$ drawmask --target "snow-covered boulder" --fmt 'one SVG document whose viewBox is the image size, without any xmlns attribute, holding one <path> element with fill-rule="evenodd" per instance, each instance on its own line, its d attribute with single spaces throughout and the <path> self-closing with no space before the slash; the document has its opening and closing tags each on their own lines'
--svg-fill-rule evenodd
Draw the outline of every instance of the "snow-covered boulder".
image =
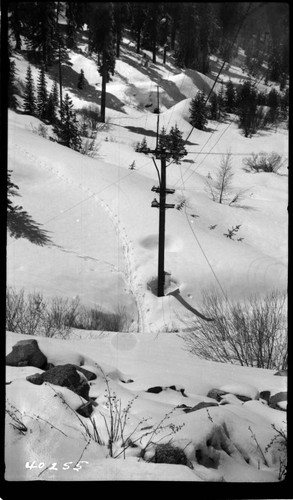
<svg viewBox="0 0 293 500">
<path fill-rule="evenodd" d="M 210 390 L 207 395 L 209 397 L 215 399 L 219 402 L 223 399 L 222 398 L 228 394 L 235 395 L 240 400 L 244 402 L 254 399 L 258 400 L 260 396 L 259 391 L 253 386 L 248 384 L 230 383 L 220 387 L 219 389 L 215 388 Z M 226 402 L 227 404 L 227 399 Z"/>
<path fill-rule="evenodd" d="M 32 375 L 26 377 L 27 380 L 33 384 L 40 385 L 46 382 L 63 387 L 66 387 L 82 397 L 87 400 L 89 399 L 89 385 L 85 376 L 80 372 L 79 372 L 75 366 L 70 364 L 56 366 L 47 371 L 40 374 L 36 374 Z"/>
<path fill-rule="evenodd" d="M 26 339 L 18 342 L 12 347 L 12 351 L 6 356 L 6 365 L 15 366 L 33 366 L 39 368 L 45 368 L 47 364 L 47 358 L 39 348 L 37 341 L 34 339 Z"/>
</svg>

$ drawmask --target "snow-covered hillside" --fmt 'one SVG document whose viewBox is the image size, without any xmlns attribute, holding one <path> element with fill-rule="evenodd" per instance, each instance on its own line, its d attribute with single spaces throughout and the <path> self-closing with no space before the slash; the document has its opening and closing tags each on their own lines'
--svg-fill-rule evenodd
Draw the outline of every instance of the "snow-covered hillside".
<svg viewBox="0 0 293 500">
<path fill-rule="evenodd" d="M 107 86 L 106 124 L 98 130 L 96 138 L 99 148 L 94 159 L 33 133 L 41 122 L 34 117 L 9 111 L 8 130 L 8 168 L 12 170 L 12 181 L 19 186 L 21 205 L 50 235 L 53 244 L 37 246 L 24 239 L 7 238 L 7 285 L 17 290 L 39 291 L 46 297 L 80 298 L 82 305 L 97 305 L 109 312 L 125 307 L 129 317 L 129 331 L 123 333 L 74 331 L 67 340 L 37 338 L 40 349 L 53 365 L 70 363 L 91 368 L 98 377 L 90 383 L 90 395 L 97 403 L 92 415 L 100 425 L 103 445 L 90 440 L 87 446 L 80 420 L 90 427 L 89 419 L 75 416 L 68 406 L 78 408 L 80 398 L 67 389 L 45 384 L 38 386 L 27 381 L 26 376 L 43 371 L 32 367 L 7 367 L 7 401 L 20 411 L 30 433 L 20 434 L 8 423 L 6 427 L 6 474 L 8 480 L 153 480 L 278 482 L 280 459 L 277 442 L 264 452 L 276 433 L 273 427 L 286 429 L 286 413 L 281 409 L 271 409 L 259 396 L 260 391 L 286 392 L 286 377 L 275 377 L 273 371 L 200 360 L 184 350 L 184 342 L 175 334 L 192 321 L 192 315 L 169 292 L 178 287 L 182 297 L 193 307 L 200 310 L 203 289 L 213 289 L 240 301 L 255 293 L 263 294 L 272 289 L 287 290 L 287 225 L 288 185 L 287 164 L 277 173 L 252 173 L 244 170 L 242 159 L 252 153 L 275 151 L 288 160 L 288 131 L 283 127 L 262 131 L 246 139 L 234 121 L 209 122 L 207 131 L 192 130 L 189 121 L 190 102 L 198 90 L 208 91 L 213 83 L 213 79 L 192 70 L 180 71 L 170 60 L 164 66 L 161 59 L 145 68 L 129 41 L 125 39 L 113 79 Z M 153 111 L 157 106 L 157 86 L 160 105 L 159 125 L 169 130 L 175 123 L 186 138 L 191 131 L 186 146 L 188 154 L 180 164 L 167 166 L 167 187 L 175 189 L 175 195 L 168 195 L 168 203 L 185 204 L 184 210 L 166 210 L 165 270 L 169 275 L 165 296 L 158 298 L 149 286 L 157 276 L 159 212 L 150 206 L 156 194 L 150 190 L 159 183 L 152 156 L 135 152 L 135 144 L 145 137 L 150 148 L 156 145 L 157 116 Z M 134 435 L 140 438 L 146 431 L 140 429 L 158 423 L 172 410 L 168 423 L 179 427 L 170 435 L 170 427 L 157 433 L 152 441 L 171 442 L 184 450 L 191 466 L 147 463 L 139 455 L 148 438 L 137 441 L 137 447 L 127 447 L 126 457 L 109 458 L 106 429 L 102 415 L 106 415 L 105 380 L 99 368 L 107 375 L 111 389 L 124 408 L 136 397 L 130 409 L 125 434 L 126 438 L 139 425 Z M 84 91 L 78 91 L 75 80 L 65 88 L 77 109 L 97 103 L 102 81 L 93 61 L 83 49 L 70 53 L 71 75 L 77 77 L 82 68 L 88 83 Z M 232 154 L 233 176 L 232 193 L 243 191 L 242 201 L 232 206 L 213 202 L 206 187 L 207 178 L 215 178 L 221 159 L 228 152 Z M 202 402 L 211 402 L 208 392 L 212 388 L 223 389 L 229 395 L 219 404 L 185 413 L 183 404 L 190 408 Z M 28 62 L 18 53 L 14 58 L 19 80 L 24 81 Z M 236 65 L 222 76 L 239 82 L 245 77 Z M 7 336 L 7 354 L 16 342 L 28 337 L 9 332 Z M 58 463 L 54 469 L 26 468 L 25 463 L 33 461 L 47 465 Z M 229 239 L 223 234 L 238 224 L 240 241 Z M 84 459 L 82 470 L 73 470 L 71 465 Z M 146 390 L 159 385 L 164 389 L 156 394 Z M 236 394 L 252 398 L 245 402 L 235 398 Z M 53 83 L 52 75 L 47 75 L 48 87 Z M 143 418 L 152 418 L 151 422 L 141 423 Z M 38 68 L 32 67 L 34 79 Z"/>
</svg>

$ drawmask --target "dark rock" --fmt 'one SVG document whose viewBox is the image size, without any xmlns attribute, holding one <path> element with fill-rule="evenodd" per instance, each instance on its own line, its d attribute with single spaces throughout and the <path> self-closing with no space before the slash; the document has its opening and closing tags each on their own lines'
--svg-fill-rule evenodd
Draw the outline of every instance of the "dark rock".
<svg viewBox="0 0 293 500">
<path fill-rule="evenodd" d="M 31 375 L 26 377 L 26 380 L 34 384 L 38 385 L 42 385 L 43 381 L 41 374 L 36 373 L 36 374 Z"/>
<path fill-rule="evenodd" d="M 211 389 L 206 396 L 215 399 L 216 399 L 216 401 L 220 402 L 223 396 L 227 394 L 229 394 L 229 392 L 214 388 L 215 389 Z M 235 394 L 233 393 L 238 399 L 244 402 L 250 401 L 252 398 L 242 395 Z"/>
<path fill-rule="evenodd" d="M 261 391 L 260 394 L 260 399 L 262 399 L 266 401 L 268 403 L 269 403 L 270 397 L 271 392 L 267 390 L 265 391 Z"/>
<path fill-rule="evenodd" d="M 54 367 L 55 365 L 52 363 L 48 363 L 42 368 L 46 371 Z"/>
<path fill-rule="evenodd" d="M 184 452 L 181 448 L 173 446 L 169 443 L 164 443 L 166 444 L 161 444 L 157 445 L 155 449 L 155 453 L 150 462 L 159 463 L 175 464 L 186 465 L 193 469 L 192 464 L 187 458 Z"/>
<path fill-rule="evenodd" d="M 132 383 L 135 381 L 131 379 L 126 380 L 120 379 L 121 382 L 126 384 L 128 383 Z"/>
<path fill-rule="evenodd" d="M 210 402 L 201 402 L 191 408 L 186 408 L 188 409 L 182 410 L 186 413 L 193 412 L 199 410 L 203 408 L 214 406 L 218 406 L 218 403 Z"/>
<path fill-rule="evenodd" d="M 287 392 L 283 391 L 285 392 L 280 392 L 275 394 L 270 397 L 269 402 L 269 406 L 275 409 L 277 409 L 282 410 L 282 409 L 278 404 L 278 403 L 283 401 L 287 401 Z"/>
<path fill-rule="evenodd" d="M 224 396 L 228 392 L 219 389 L 213 388 L 215 389 L 212 389 L 208 392 L 207 397 L 209 397 L 216 400 L 216 401 L 220 402 L 223 395 Z"/>
<path fill-rule="evenodd" d="M 51 383 L 54 385 L 58 385 L 62 387 L 66 387 L 82 397 L 87 400 L 89 399 L 89 386 L 88 382 L 83 379 L 81 379 L 80 375 L 76 370 L 80 368 L 70 364 L 63 365 L 58 365 L 45 372 L 41 374 L 37 374 L 27 377 L 27 380 L 31 382 L 39 385 L 45 382 Z"/>
<path fill-rule="evenodd" d="M 280 370 L 273 375 L 277 376 L 287 376 L 287 370 Z"/>
<path fill-rule="evenodd" d="M 251 401 L 252 399 L 252 398 L 242 395 L 234 394 L 238 399 L 244 402 Z"/>
<path fill-rule="evenodd" d="M 84 417 L 89 418 L 91 415 L 93 411 L 93 406 L 91 401 L 90 401 L 86 403 L 85 404 L 80 406 L 76 411 L 79 414 Z"/>
<path fill-rule="evenodd" d="M 18 342 L 12 347 L 12 351 L 6 356 L 6 365 L 13 366 L 34 366 L 42 369 L 47 363 L 47 359 L 46 357 L 39 348 L 37 341 L 34 339 L 26 339 Z"/>
<path fill-rule="evenodd" d="M 160 386 L 156 386 L 152 387 L 146 390 L 148 391 L 145 392 L 154 393 L 156 394 L 162 392 L 163 390 L 164 389 Z"/>
<path fill-rule="evenodd" d="M 87 379 L 87 380 L 92 381 L 90 380 L 95 380 L 97 377 L 98 376 L 94 373 L 88 370 L 83 368 L 83 367 L 75 365 L 70 365 L 73 366 L 78 370 L 84 374 Z"/>
<path fill-rule="evenodd" d="M 178 388 L 174 385 L 168 387 L 173 390 L 178 391 L 183 395 L 181 396 L 187 397 L 187 396 L 184 391 L 184 388 L 176 389 Z"/>
</svg>

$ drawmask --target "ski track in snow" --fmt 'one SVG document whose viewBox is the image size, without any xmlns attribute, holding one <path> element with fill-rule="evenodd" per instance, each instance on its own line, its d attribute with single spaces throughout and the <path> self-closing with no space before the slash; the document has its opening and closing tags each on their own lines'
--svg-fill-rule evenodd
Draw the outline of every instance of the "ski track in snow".
<svg viewBox="0 0 293 500">
<path fill-rule="evenodd" d="M 120 241 L 121 241 L 126 268 L 126 272 L 118 270 L 112 265 L 113 269 L 121 272 L 125 283 L 134 298 L 136 304 L 138 316 L 137 322 L 138 328 L 138 332 L 144 333 L 146 329 L 146 323 L 144 301 L 144 294 L 141 293 L 141 284 L 137 282 L 137 275 L 135 271 L 134 256 L 134 251 L 132 243 L 130 242 L 124 226 L 119 219 L 117 214 L 114 214 L 110 207 L 104 199 L 90 189 L 85 187 L 80 183 L 75 182 L 71 179 L 67 177 L 58 170 L 45 161 L 40 159 L 32 153 L 13 141 L 10 146 L 18 150 L 39 166 L 49 170 L 65 182 L 70 185 L 77 187 L 88 194 L 93 195 L 93 199 L 98 203 L 107 214 L 113 225 Z M 70 253 L 74 253 L 79 257 L 87 259 L 99 260 L 87 255 L 82 255 L 69 249 L 63 248 L 61 250 Z"/>
</svg>

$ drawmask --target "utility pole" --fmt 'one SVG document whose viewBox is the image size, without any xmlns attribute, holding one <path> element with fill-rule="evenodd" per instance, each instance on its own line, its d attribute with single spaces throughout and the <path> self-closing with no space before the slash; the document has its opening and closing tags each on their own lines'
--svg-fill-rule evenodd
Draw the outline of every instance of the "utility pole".
<svg viewBox="0 0 293 500">
<path fill-rule="evenodd" d="M 159 131 L 159 116 L 160 112 L 159 107 L 159 85 L 157 85 L 157 103 L 158 101 L 157 108 L 157 115 L 158 113 L 157 122 L 157 127 L 156 144 L 156 150 L 158 150 Z"/>
<path fill-rule="evenodd" d="M 159 235 L 158 258 L 158 281 L 157 296 L 160 297 L 164 296 L 165 276 L 164 264 L 165 248 L 165 210 L 168 208 L 174 208 L 176 204 L 166 204 L 166 194 L 173 194 L 175 191 L 175 189 L 166 189 L 166 163 L 167 153 L 165 148 L 161 148 L 160 151 L 156 150 L 156 157 L 161 159 L 161 170 L 160 183 L 159 187 L 153 186 L 152 191 L 159 193 L 160 197 L 159 203 L 155 198 L 150 206 L 154 207 L 159 208 Z"/>
</svg>

